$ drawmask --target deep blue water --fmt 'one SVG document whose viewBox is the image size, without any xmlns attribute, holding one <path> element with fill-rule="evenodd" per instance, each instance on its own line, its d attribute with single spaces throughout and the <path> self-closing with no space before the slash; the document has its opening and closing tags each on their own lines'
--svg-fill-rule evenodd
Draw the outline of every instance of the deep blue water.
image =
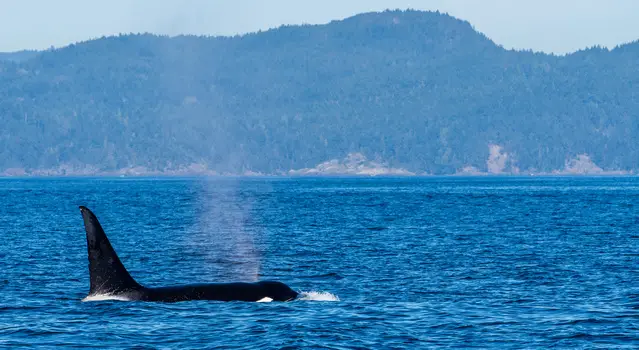
<svg viewBox="0 0 639 350">
<path fill-rule="evenodd" d="M 366 348 L 479 347 L 483 348 L 596 347 L 608 348 L 639 347 L 639 178 L 610 178 L 245 179 L 0 179 L 0 347 L 14 345 L 94 347 L 208 348 L 215 347 L 260 348 L 303 347 Z M 96 213 L 125 266 L 141 284 L 158 286 L 183 283 L 277 279 L 302 292 L 323 291 L 337 296 L 339 301 L 304 300 L 287 303 L 189 302 L 170 304 L 115 301 L 81 302 L 89 288 L 85 235 L 78 205 L 86 205 Z"/>
</svg>

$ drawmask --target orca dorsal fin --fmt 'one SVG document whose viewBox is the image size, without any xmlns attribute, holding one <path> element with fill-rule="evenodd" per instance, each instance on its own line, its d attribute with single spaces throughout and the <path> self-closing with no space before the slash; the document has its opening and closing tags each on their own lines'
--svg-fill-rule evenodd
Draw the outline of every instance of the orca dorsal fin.
<svg viewBox="0 0 639 350">
<path fill-rule="evenodd" d="M 115 251 L 109 241 L 96 216 L 86 207 L 80 205 L 80 209 L 84 222 L 86 233 L 88 252 L 90 280 L 90 288 L 89 295 L 105 294 L 112 295 L 116 295 L 138 290 L 142 288 L 131 276 L 119 259 Z"/>
</svg>

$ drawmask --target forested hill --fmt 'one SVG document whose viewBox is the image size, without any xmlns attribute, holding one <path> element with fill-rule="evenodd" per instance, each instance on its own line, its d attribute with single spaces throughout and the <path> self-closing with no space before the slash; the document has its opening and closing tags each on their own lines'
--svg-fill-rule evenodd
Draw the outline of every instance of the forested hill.
<svg viewBox="0 0 639 350">
<path fill-rule="evenodd" d="M 292 26 L 237 37 L 217 37 L 130 35 L 103 38 L 44 52 L 22 62 L 0 61 L 0 174 L 75 174 L 125 171 L 148 172 L 288 173 L 291 169 L 311 168 L 330 159 L 367 159 L 380 164 L 414 173 L 447 174 L 459 172 L 523 172 L 639 170 L 639 43 L 626 44 L 613 50 L 594 48 L 563 56 L 503 49 L 462 21 L 441 13 L 410 11 L 389 11 L 363 14 L 324 25 Z"/>
<path fill-rule="evenodd" d="M 33 58 L 39 54 L 39 51 L 33 50 L 21 50 L 23 51 L 11 52 L 0 52 L 0 61 L 11 61 L 16 62 L 25 61 L 29 59 Z"/>
</svg>

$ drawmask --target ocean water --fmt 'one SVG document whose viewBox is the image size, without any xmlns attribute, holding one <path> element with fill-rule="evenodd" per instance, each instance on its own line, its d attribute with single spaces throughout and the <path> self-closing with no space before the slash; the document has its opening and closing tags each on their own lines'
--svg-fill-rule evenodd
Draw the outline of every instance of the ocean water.
<svg viewBox="0 0 639 350">
<path fill-rule="evenodd" d="M 451 347 L 456 348 L 638 348 L 639 344 L 639 178 L 543 178 L 449 178 L 346 178 L 76 179 L 1 179 L 0 189 L 0 346 L 144 348 L 407 348 Z M 169 304 L 106 300 L 82 302 L 89 288 L 85 234 L 78 206 L 83 204 L 94 210 L 125 266 L 142 285 L 154 286 L 202 282 L 279 280 L 304 293 L 303 301 L 259 303 L 197 301 Z"/>
</svg>

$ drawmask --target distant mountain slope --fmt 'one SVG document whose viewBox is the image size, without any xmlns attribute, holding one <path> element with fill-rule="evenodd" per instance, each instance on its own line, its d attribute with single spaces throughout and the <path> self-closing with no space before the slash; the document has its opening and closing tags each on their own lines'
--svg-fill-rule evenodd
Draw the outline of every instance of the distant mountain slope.
<svg viewBox="0 0 639 350">
<path fill-rule="evenodd" d="M 149 35 L 131 35 L 103 38 L 51 51 L 20 63 L 0 61 L 0 173 L 89 173 L 122 171 L 149 172 L 287 173 L 290 169 L 310 169 L 325 162 L 358 153 L 391 169 L 403 169 L 412 173 L 449 174 L 459 172 L 548 172 L 571 168 L 575 164 L 587 164 L 585 170 L 639 170 L 639 43 L 627 44 L 611 51 L 595 48 L 560 57 L 533 52 L 505 50 L 474 30 L 469 23 L 439 13 L 412 11 L 389 11 L 381 13 L 368 13 L 318 26 L 285 26 L 274 30 L 241 36 L 216 38 L 185 36 L 172 38 Z"/>
<path fill-rule="evenodd" d="M 21 50 L 23 51 L 11 52 L 0 52 L 0 61 L 8 61 L 19 62 L 27 60 L 32 58 L 38 55 L 41 52 L 34 50 Z"/>
</svg>

